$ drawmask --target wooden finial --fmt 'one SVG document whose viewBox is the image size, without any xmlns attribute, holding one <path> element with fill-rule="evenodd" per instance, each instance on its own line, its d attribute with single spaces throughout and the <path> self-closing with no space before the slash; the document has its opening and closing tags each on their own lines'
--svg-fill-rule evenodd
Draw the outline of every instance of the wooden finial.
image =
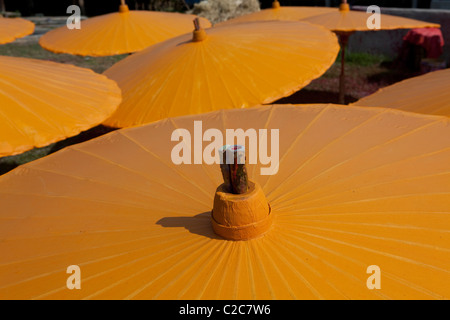
<svg viewBox="0 0 450 320">
<path fill-rule="evenodd" d="M 124 13 L 129 12 L 129 8 L 127 4 L 126 6 L 125 0 L 121 0 L 121 3 L 119 7 L 119 11 L 120 13 Z"/>
<path fill-rule="evenodd" d="M 347 0 L 342 0 L 341 5 L 340 3 L 339 10 L 342 12 L 346 12 L 350 10 L 350 7 L 348 3 L 347 4 Z"/>
<path fill-rule="evenodd" d="M 225 145 L 219 149 L 220 162 L 220 166 L 224 183 L 224 188 L 227 192 L 231 193 L 232 191 L 230 168 L 228 164 L 227 163 L 227 150 L 229 146 L 230 145 Z"/>
<path fill-rule="evenodd" d="M 232 146 L 226 146 L 222 147 L 220 151 L 221 159 L 221 169 L 225 187 L 229 190 L 230 193 L 237 194 L 242 194 L 248 192 L 248 176 L 245 164 L 245 147 L 238 145 Z"/>
<path fill-rule="evenodd" d="M 207 35 L 204 29 L 201 27 L 199 17 L 195 18 L 193 22 L 195 28 L 193 32 L 193 42 L 199 42 L 205 40 L 207 37 Z"/>
<path fill-rule="evenodd" d="M 199 31 L 201 27 L 200 26 L 200 22 L 198 17 L 196 18 L 195 18 L 193 22 L 194 22 L 194 26 L 196 31 Z"/>
</svg>

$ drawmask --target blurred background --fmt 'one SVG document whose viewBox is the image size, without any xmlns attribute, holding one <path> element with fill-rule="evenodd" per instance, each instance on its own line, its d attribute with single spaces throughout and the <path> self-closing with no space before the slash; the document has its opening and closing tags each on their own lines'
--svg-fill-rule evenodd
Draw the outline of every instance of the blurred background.
<svg viewBox="0 0 450 320">
<path fill-rule="evenodd" d="M 117 11 L 119 1 L 103 0 L 61 0 L 57 1 L 51 0 L 0 0 L 0 7 L 3 4 L 8 11 L 19 11 L 23 16 L 38 15 L 54 16 L 65 15 L 66 9 L 69 5 L 76 4 L 84 9 L 84 15 L 91 16 Z M 162 10 L 167 11 L 183 11 L 193 7 L 194 4 L 200 2 L 200 0 L 126 0 L 127 3 L 131 9 Z M 433 1 L 429 0 L 349 0 L 350 5 L 358 5 L 362 6 L 375 5 L 382 7 L 413 8 L 430 8 Z M 338 6 L 341 0 L 282 0 L 281 4 L 285 6 Z M 261 9 L 267 8 L 271 6 L 273 0 L 259 0 Z M 225 2 L 231 0 L 222 0 Z"/>
</svg>

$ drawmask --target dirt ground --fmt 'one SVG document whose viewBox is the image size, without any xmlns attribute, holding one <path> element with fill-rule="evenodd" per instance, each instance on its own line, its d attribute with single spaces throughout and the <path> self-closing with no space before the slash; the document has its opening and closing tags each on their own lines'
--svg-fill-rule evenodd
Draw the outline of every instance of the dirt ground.
<svg viewBox="0 0 450 320">
<path fill-rule="evenodd" d="M 419 71 L 412 71 L 398 64 L 398 62 L 382 56 L 373 56 L 361 54 L 350 54 L 346 62 L 345 71 L 346 79 L 345 84 L 346 90 L 345 103 L 349 104 L 375 92 L 379 89 L 390 85 L 402 80 L 419 75 Z M 339 91 L 339 77 L 341 68 L 339 57 L 329 70 L 321 77 L 312 81 L 308 86 L 288 97 L 278 100 L 277 103 L 291 103 L 295 104 L 314 103 L 338 103 Z"/>
</svg>

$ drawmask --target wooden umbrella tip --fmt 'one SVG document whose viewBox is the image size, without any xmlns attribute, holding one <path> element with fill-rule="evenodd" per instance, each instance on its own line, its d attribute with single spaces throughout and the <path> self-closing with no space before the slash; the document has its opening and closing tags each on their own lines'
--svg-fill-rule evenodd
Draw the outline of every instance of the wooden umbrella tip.
<svg viewBox="0 0 450 320">
<path fill-rule="evenodd" d="M 348 3 L 345 1 L 344 1 L 340 4 L 339 9 L 341 12 L 345 12 L 350 11 L 350 7 Z"/>
<path fill-rule="evenodd" d="M 193 21 L 196 32 L 197 31 L 201 29 L 200 22 L 199 18 L 197 16 Z"/>
<path fill-rule="evenodd" d="M 245 147 L 241 145 L 226 145 L 218 149 L 220 157 L 220 164 L 224 183 L 219 186 L 216 190 L 213 207 L 211 214 L 211 221 L 214 232 L 225 239 L 230 240 L 249 240 L 264 235 L 270 228 L 272 224 L 272 218 L 271 209 L 262 189 L 257 183 L 249 180 L 245 166 Z"/>
<path fill-rule="evenodd" d="M 273 9 L 277 9 L 281 7 L 279 6 L 281 6 L 279 1 L 278 0 L 274 0 L 276 1 L 273 1 L 272 6 Z"/>
<path fill-rule="evenodd" d="M 120 6 L 119 7 L 119 13 L 124 13 L 129 12 L 129 8 L 128 5 L 123 2 L 122 2 Z"/>
<path fill-rule="evenodd" d="M 197 42 L 202 41 L 206 39 L 207 35 L 204 29 L 201 27 L 199 18 L 198 17 L 194 19 L 194 26 L 195 28 L 193 32 L 193 42 Z"/>
<path fill-rule="evenodd" d="M 237 194 L 243 194 L 247 192 L 249 188 L 248 185 L 248 179 L 247 170 L 245 164 L 245 147 L 240 145 L 227 145 L 220 148 L 219 152 L 221 160 L 220 164 L 225 187 L 229 190 L 230 193 Z"/>
<path fill-rule="evenodd" d="M 216 191 L 214 199 L 213 209 L 211 213 L 211 221 L 214 232 L 226 240 L 242 241 L 240 240 L 250 240 L 264 235 L 271 228 L 273 215 L 269 204 L 260 186 L 255 182 L 250 181 L 248 193 L 242 194 L 230 194 L 224 189 L 224 185 L 219 186 Z"/>
</svg>

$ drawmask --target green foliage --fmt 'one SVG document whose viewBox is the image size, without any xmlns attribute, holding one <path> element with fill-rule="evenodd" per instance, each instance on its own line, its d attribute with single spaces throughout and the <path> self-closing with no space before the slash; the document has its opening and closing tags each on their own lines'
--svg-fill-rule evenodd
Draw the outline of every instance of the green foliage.
<svg viewBox="0 0 450 320">
<path fill-rule="evenodd" d="M 366 53 L 354 53 L 346 51 L 345 60 L 345 64 L 350 64 L 362 66 L 370 66 L 379 65 L 382 63 L 390 60 L 387 56 L 383 55 L 377 55 Z M 341 58 L 341 52 L 340 52 L 336 60 L 336 62 L 340 62 Z"/>
</svg>

